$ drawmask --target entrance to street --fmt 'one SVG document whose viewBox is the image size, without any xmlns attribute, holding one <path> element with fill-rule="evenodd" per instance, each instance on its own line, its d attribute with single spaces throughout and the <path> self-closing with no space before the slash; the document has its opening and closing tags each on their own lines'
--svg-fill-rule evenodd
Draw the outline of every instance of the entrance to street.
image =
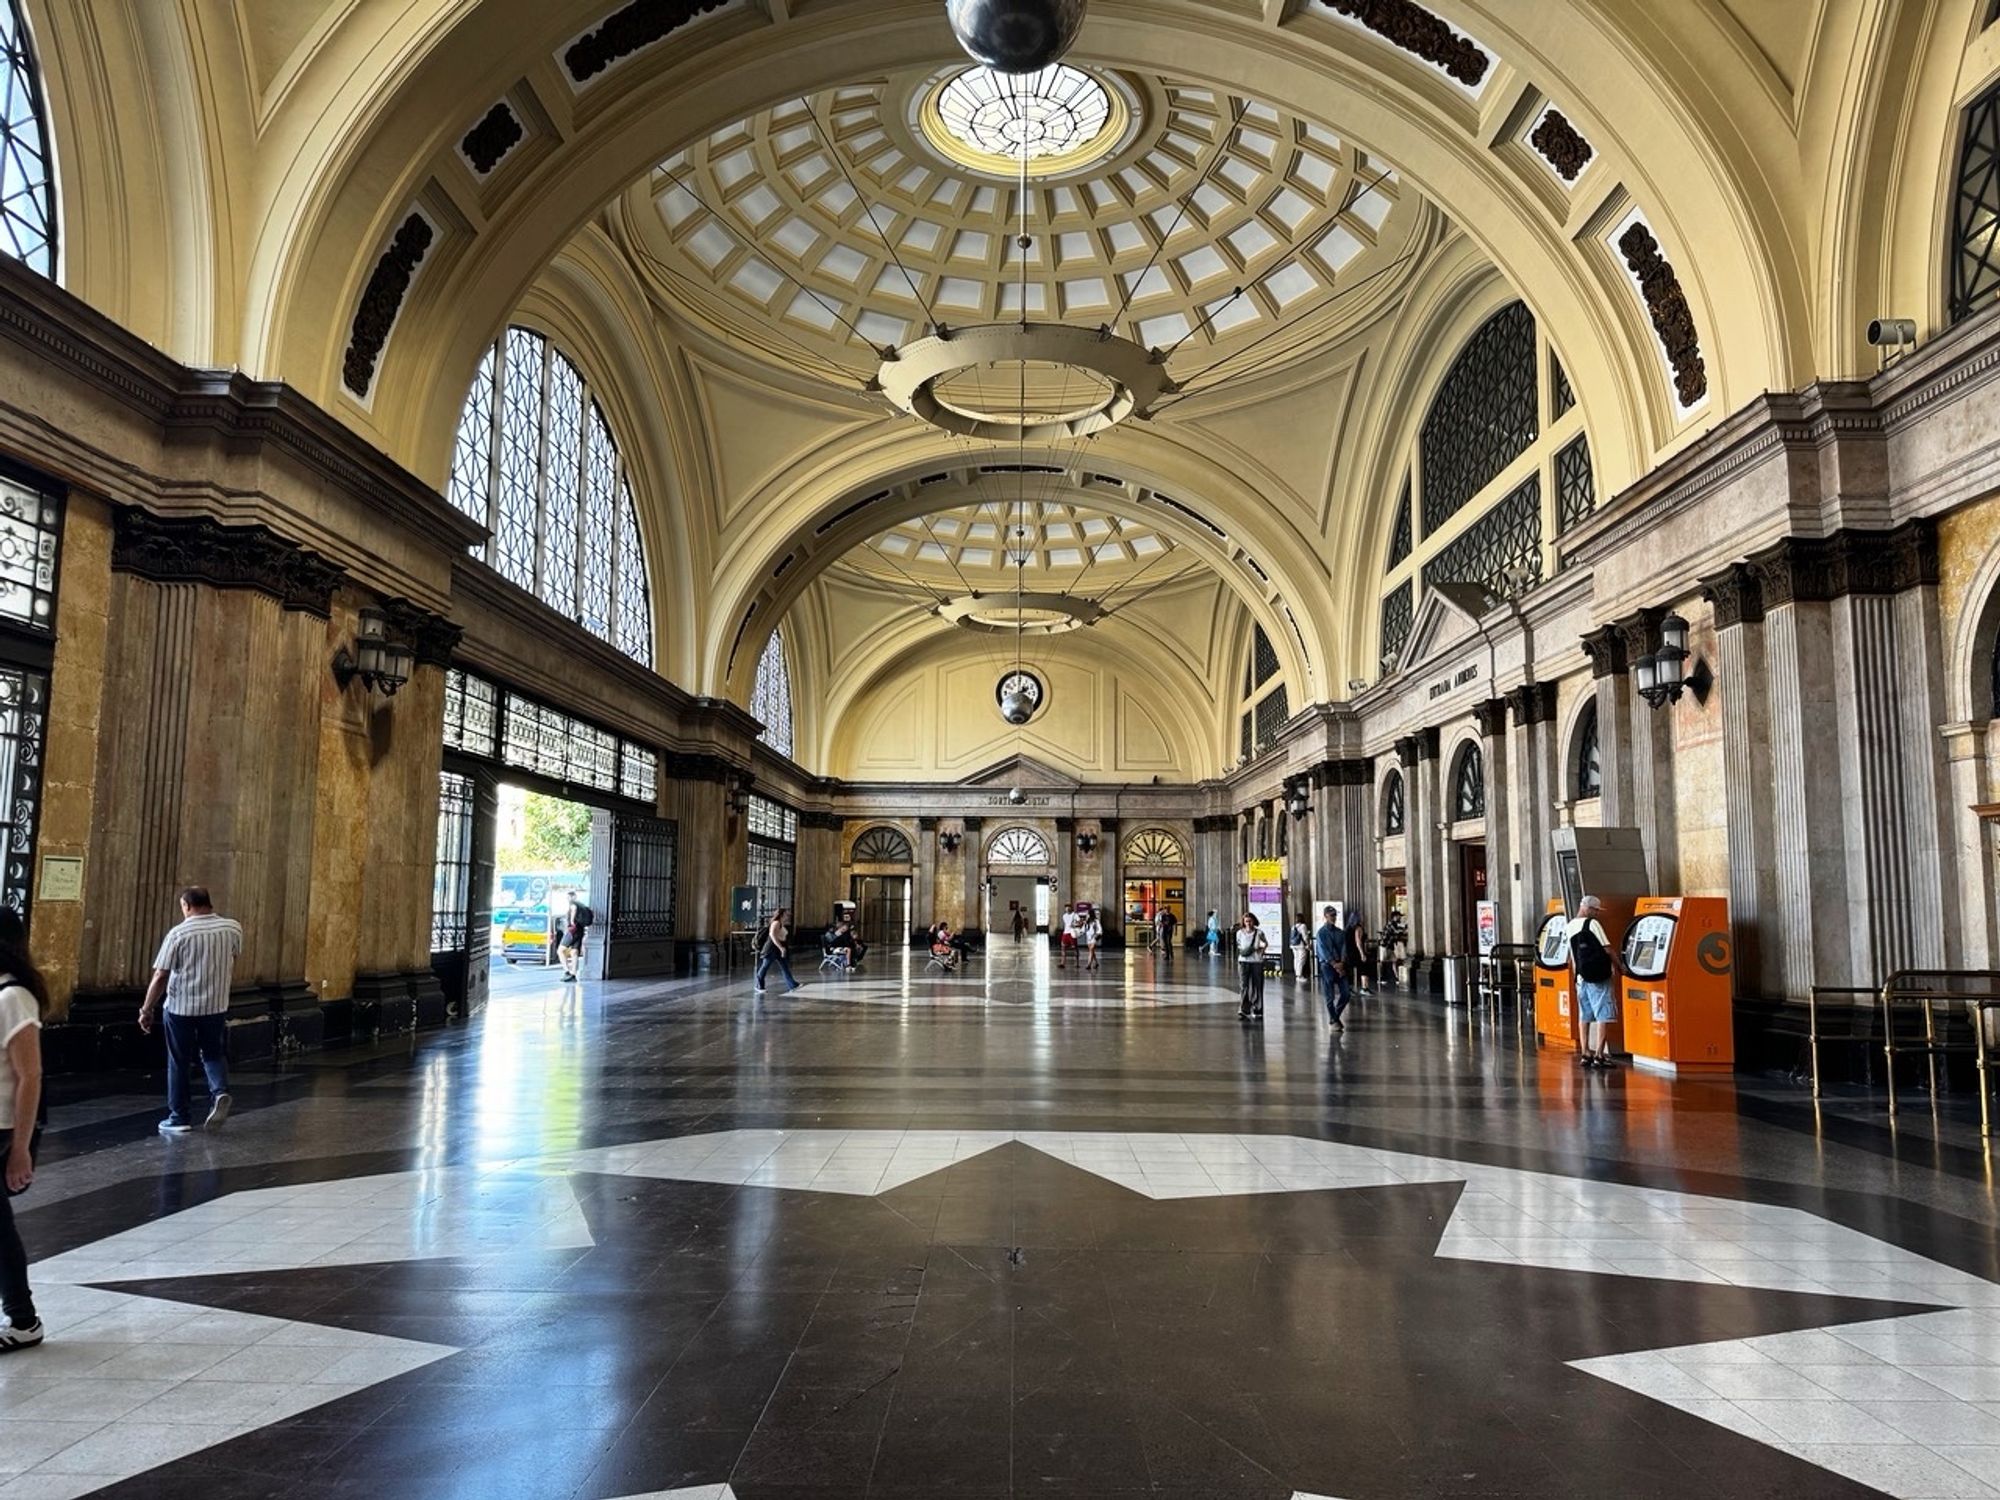
<svg viewBox="0 0 2000 1500">
<path fill-rule="evenodd" d="M 857 932 L 868 946 L 899 949 L 908 945 L 910 934 L 910 876 L 856 875 L 851 880 L 851 895 L 856 908 Z"/>
</svg>

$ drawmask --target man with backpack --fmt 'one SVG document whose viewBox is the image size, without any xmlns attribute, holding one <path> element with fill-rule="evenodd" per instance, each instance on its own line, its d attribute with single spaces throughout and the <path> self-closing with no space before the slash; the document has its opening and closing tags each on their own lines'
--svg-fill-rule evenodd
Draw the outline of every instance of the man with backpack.
<svg viewBox="0 0 2000 1500">
<path fill-rule="evenodd" d="M 578 892 L 571 889 L 568 893 L 569 903 L 559 945 L 559 955 L 564 971 L 564 982 L 573 982 L 579 978 L 579 967 L 583 953 L 586 932 L 594 922 L 594 911 L 580 900 Z"/>
<path fill-rule="evenodd" d="M 1608 1047 L 1609 1028 L 1617 1016 L 1615 961 L 1606 935 L 1597 918 L 1602 903 L 1593 895 L 1584 895 L 1579 902 L 1576 915 L 1565 927 L 1576 988 L 1577 1016 L 1585 1025 L 1584 1046 L 1580 1049 L 1579 1064 L 1586 1068 L 1608 1068 L 1614 1065 Z"/>
</svg>

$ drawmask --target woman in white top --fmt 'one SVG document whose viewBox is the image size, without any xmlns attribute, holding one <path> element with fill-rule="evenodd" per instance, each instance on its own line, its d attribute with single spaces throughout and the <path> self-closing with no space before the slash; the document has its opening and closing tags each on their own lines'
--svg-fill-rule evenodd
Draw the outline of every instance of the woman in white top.
<svg viewBox="0 0 2000 1500">
<path fill-rule="evenodd" d="M 1091 907 L 1085 909 L 1081 915 L 1079 929 L 1079 945 L 1087 959 L 1082 967 L 1095 971 L 1099 966 L 1099 951 L 1103 931 L 1101 919 L 1097 908 Z"/>
<path fill-rule="evenodd" d="M 1268 935 L 1262 931 L 1255 913 L 1246 912 L 1240 917 L 1238 930 L 1235 935 L 1241 1000 L 1238 1019 L 1245 1021 L 1261 1020 L 1263 1016 L 1264 966 L 1269 946 Z"/>
<path fill-rule="evenodd" d="M 1305 916 L 1301 915 L 1294 924 L 1289 936 L 1294 978 L 1301 980 L 1306 979 L 1307 959 L 1312 940 L 1312 930 Z"/>
<path fill-rule="evenodd" d="M 27 1189 L 34 1179 L 34 1158 L 44 1117 L 39 1032 L 48 1008 L 46 984 L 27 952 L 25 928 L 17 913 L 0 910 L 0 1159 L 4 1159 L 4 1194 L 0 1194 L 0 1309 L 6 1320 L 0 1327 L 0 1355 L 40 1345 L 44 1333 L 34 1307 L 27 1275 L 27 1257 L 7 1200 Z"/>
</svg>

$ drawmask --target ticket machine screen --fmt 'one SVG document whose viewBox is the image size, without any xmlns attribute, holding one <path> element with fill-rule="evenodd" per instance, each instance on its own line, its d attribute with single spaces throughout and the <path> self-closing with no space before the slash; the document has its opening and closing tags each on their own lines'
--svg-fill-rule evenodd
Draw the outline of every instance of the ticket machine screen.
<svg viewBox="0 0 2000 1500">
<path fill-rule="evenodd" d="M 1626 973 L 1639 979 L 1657 979 L 1665 974 L 1676 924 L 1675 916 L 1664 913 L 1649 913 L 1637 918 L 1628 930 L 1624 944 L 1623 963 Z"/>
<path fill-rule="evenodd" d="M 1560 968 L 1567 965 L 1569 958 L 1565 916 L 1560 913 L 1553 913 L 1546 917 L 1538 936 L 1538 960 L 1541 966 L 1547 968 Z"/>
</svg>

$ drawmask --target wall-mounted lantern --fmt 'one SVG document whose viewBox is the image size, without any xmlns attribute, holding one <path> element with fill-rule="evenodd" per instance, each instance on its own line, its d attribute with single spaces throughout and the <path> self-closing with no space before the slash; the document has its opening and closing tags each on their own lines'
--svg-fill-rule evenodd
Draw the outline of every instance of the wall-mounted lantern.
<svg viewBox="0 0 2000 1500">
<path fill-rule="evenodd" d="M 1075 837 L 1076 848 L 1082 853 L 1088 855 L 1093 853 L 1098 843 L 1098 835 L 1090 832 L 1079 832 Z"/>
<path fill-rule="evenodd" d="M 381 610 L 364 608 L 359 611 L 357 633 L 352 653 L 345 645 L 338 649 L 332 663 L 333 674 L 343 691 L 358 678 L 367 689 L 391 698 L 409 679 L 414 661 L 412 648 L 387 638 L 388 618 Z"/>
<path fill-rule="evenodd" d="M 1637 692 L 1653 709 L 1679 701 L 1684 691 L 1692 692 L 1698 704 L 1705 704 L 1713 679 L 1705 660 L 1697 660 L 1692 671 L 1685 669 L 1691 654 L 1687 648 L 1688 622 L 1676 613 L 1667 615 L 1660 623 L 1661 648 L 1639 660 L 1635 669 Z"/>
<path fill-rule="evenodd" d="M 1311 811 L 1309 784 L 1306 778 L 1297 777 L 1287 780 L 1284 787 L 1283 798 L 1285 809 L 1294 820 L 1303 819 Z"/>
<path fill-rule="evenodd" d="M 956 830 L 948 830 L 939 832 L 939 843 L 947 854 L 955 853 L 960 846 L 963 836 L 961 832 Z"/>
</svg>

